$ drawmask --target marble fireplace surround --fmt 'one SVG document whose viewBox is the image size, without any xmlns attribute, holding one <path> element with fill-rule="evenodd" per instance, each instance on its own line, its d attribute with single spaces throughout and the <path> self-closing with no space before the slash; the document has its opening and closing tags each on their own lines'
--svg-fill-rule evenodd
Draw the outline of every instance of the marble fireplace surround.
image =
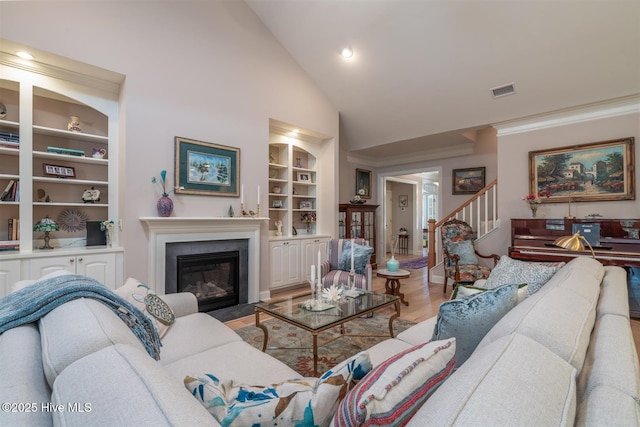
<svg viewBox="0 0 640 427">
<path fill-rule="evenodd" d="M 254 303 L 260 300 L 259 280 L 260 264 L 260 233 L 261 225 L 269 218 L 226 217 L 143 217 L 139 219 L 144 225 L 148 233 L 148 247 L 149 251 L 148 264 L 148 283 L 155 293 L 161 295 L 165 293 L 165 260 L 167 243 L 241 239 L 248 239 L 248 303 Z"/>
</svg>

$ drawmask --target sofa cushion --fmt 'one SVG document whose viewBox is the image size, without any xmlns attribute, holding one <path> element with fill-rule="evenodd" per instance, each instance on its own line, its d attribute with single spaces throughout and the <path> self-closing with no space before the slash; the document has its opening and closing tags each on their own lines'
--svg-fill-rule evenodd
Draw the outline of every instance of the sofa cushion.
<svg viewBox="0 0 640 427">
<path fill-rule="evenodd" d="M 365 266 L 369 263 L 371 255 L 373 252 L 374 248 L 367 246 L 355 243 L 353 244 L 354 250 L 354 269 L 357 274 L 365 274 Z M 351 240 L 345 240 L 339 261 L 338 268 L 343 271 L 351 271 Z"/>
<path fill-rule="evenodd" d="M 389 425 L 404 426 L 422 404 L 453 371 L 456 341 L 454 337 L 446 340 L 428 342 L 404 351 L 384 362 L 375 368 L 350 391 L 340 404 L 335 416 L 332 421 L 333 426 Z"/>
<path fill-rule="evenodd" d="M 340 400 L 344 397 L 352 380 L 358 380 L 371 370 L 371 365 L 367 352 L 361 352 L 339 364 L 325 373 L 319 378 L 296 378 L 268 386 L 260 385 L 246 385 L 227 379 L 223 379 L 211 374 L 188 375 L 184 380 L 185 386 L 200 403 L 223 425 L 255 425 L 259 424 L 280 425 L 303 425 L 318 426 L 328 425 Z"/>
<path fill-rule="evenodd" d="M 599 317 L 606 314 L 614 314 L 630 318 L 627 279 L 627 274 L 626 270 L 620 267 L 606 266 L 604 269 L 604 276 L 600 288 L 600 294 L 596 311 L 596 316 Z"/>
<path fill-rule="evenodd" d="M 114 291 L 119 296 L 131 303 L 148 317 L 156 328 L 161 338 L 165 335 L 175 320 L 175 316 L 169 306 L 163 302 L 161 298 L 154 294 L 149 287 L 136 279 L 132 278 L 128 278 L 123 285 Z"/>
<path fill-rule="evenodd" d="M 168 425 L 183 426 L 212 425 L 216 424 L 207 412 L 189 393 L 181 382 L 173 377 L 144 351 L 127 345 L 116 344 L 80 359 L 67 367 L 58 377 L 53 387 L 52 402 L 67 409 L 69 404 L 77 404 L 85 412 L 67 410 L 53 414 L 55 425 L 74 426 L 160 426 Z"/>
<path fill-rule="evenodd" d="M 403 341 L 415 346 L 430 340 L 437 322 L 437 315 L 416 324 L 398 334 L 397 338 Z"/>
<path fill-rule="evenodd" d="M 610 387 L 623 393 L 640 402 L 640 370 L 636 348 L 631 330 L 629 326 L 629 320 L 625 317 L 617 315 L 607 314 L 596 321 L 583 367 L 578 378 L 577 387 L 578 392 L 577 396 L 578 402 L 585 400 L 593 390 L 599 387 Z"/>
<path fill-rule="evenodd" d="M 407 350 L 415 346 L 399 339 L 393 338 L 389 338 L 378 343 L 368 349 L 369 356 L 373 367 L 376 367 L 400 352 Z M 425 342 L 424 338 L 420 343 Z"/>
<path fill-rule="evenodd" d="M 298 373 L 280 361 L 241 340 L 221 345 L 199 352 L 192 352 L 192 355 L 181 358 L 165 365 L 168 371 L 181 382 L 186 376 L 191 375 L 195 372 L 204 372 L 211 373 L 218 377 L 233 378 L 236 382 L 246 384 L 275 384 L 287 379 L 301 377 Z"/>
<path fill-rule="evenodd" d="M 466 426 L 565 426 L 572 425 L 576 409 L 575 368 L 536 342 L 518 333 L 500 338 L 484 348 L 478 348 L 471 358 L 451 375 L 425 403 L 410 421 L 408 426 L 443 426 L 447 425 Z"/>
<path fill-rule="evenodd" d="M 205 313 L 196 313 L 177 318 L 175 322 L 163 338 L 160 363 L 165 365 L 170 364 L 177 360 L 182 359 L 188 356 L 195 355 L 215 347 L 222 346 L 231 342 L 241 342 L 242 338 L 234 331 L 215 318 Z"/>
<path fill-rule="evenodd" d="M 592 427 L 611 426 L 619 426 L 623 427 L 640 425 L 640 406 L 636 400 L 613 387 L 607 386 L 599 386 L 593 390 L 585 400 L 578 405 L 574 426 L 579 427 L 588 426 Z"/>
<path fill-rule="evenodd" d="M 6 402 L 19 404 L 33 403 L 37 405 L 35 411 L 0 411 L 0 426 L 44 426 L 52 424 L 51 413 L 41 410 L 41 403 L 50 401 L 51 391 L 42 372 L 41 344 L 40 335 L 35 323 L 30 323 L 7 330 L 0 335 L 0 402 Z"/>
<path fill-rule="evenodd" d="M 432 340 L 439 340 L 452 337 L 456 337 L 456 368 L 464 363 L 485 335 L 499 320 L 517 304 L 517 284 L 503 286 L 460 299 L 446 301 L 441 304 L 438 313 L 436 324 L 433 331 Z"/>
<path fill-rule="evenodd" d="M 534 263 L 516 260 L 512 259 L 507 256 L 503 255 L 488 277 L 484 287 L 491 289 L 505 284 L 522 283 L 528 284 L 528 295 L 531 295 L 538 291 L 564 264 L 561 265 L 549 266 L 542 263 Z"/>
<path fill-rule="evenodd" d="M 504 316 L 486 335 L 479 344 L 479 348 L 497 339 L 516 332 L 535 340 L 571 364 L 579 371 L 582 367 L 584 360 L 595 318 L 595 302 L 590 303 L 569 290 L 556 287 L 544 289 L 524 301 Z"/>
<path fill-rule="evenodd" d="M 85 356 L 101 349 L 118 343 L 127 344 L 144 351 L 144 346 L 127 325 L 108 307 L 99 301 L 87 298 L 79 298 L 61 305 L 50 312 L 39 320 L 39 328 L 41 336 L 42 346 L 43 367 L 48 382 L 51 387 L 57 376 L 71 363 Z"/>
</svg>

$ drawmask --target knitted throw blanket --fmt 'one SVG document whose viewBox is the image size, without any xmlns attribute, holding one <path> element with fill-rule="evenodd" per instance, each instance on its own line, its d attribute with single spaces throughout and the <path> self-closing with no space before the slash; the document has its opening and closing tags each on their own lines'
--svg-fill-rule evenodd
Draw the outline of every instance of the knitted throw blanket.
<svg viewBox="0 0 640 427">
<path fill-rule="evenodd" d="M 64 275 L 36 282 L 32 285 L 10 294 L 0 300 L 0 334 L 11 328 L 36 321 L 60 305 L 77 298 L 90 298 L 100 301 L 108 307 L 124 321 L 144 346 L 150 356 L 159 361 L 160 355 L 160 339 L 157 331 L 148 317 L 133 305 L 116 294 L 95 279 L 78 275 Z"/>
</svg>

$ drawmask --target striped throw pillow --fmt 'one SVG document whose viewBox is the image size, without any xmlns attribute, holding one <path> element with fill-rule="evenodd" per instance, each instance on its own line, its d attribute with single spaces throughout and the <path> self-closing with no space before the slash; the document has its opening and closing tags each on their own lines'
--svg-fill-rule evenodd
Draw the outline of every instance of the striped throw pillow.
<svg viewBox="0 0 640 427">
<path fill-rule="evenodd" d="M 385 425 L 404 426 L 427 399 L 448 376 L 453 372 L 455 364 L 455 337 L 444 340 L 426 342 L 392 357 L 375 368 L 360 381 L 342 400 L 332 421 L 332 426 L 343 427 Z"/>
</svg>

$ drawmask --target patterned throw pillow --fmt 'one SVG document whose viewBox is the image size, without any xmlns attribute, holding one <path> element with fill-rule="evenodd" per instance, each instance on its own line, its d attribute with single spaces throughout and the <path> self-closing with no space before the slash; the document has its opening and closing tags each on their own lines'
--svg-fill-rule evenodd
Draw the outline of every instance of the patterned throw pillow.
<svg viewBox="0 0 640 427">
<path fill-rule="evenodd" d="M 371 247 L 354 243 L 354 269 L 357 274 L 365 274 L 365 268 L 369 261 L 374 249 Z M 351 267 L 351 241 L 347 240 L 344 244 L 338 267 L 341 271 L 350 271 Z"/>
<path fill-rule="evenodd" d="M 158 296 L 152 292 L 148 286 L 133 278 L 128 278 L 124 285 L 118 288 L 114 291 L 117 295 L 130 302 L 148 316 L 152 321 L 158 331 L 160 338 L 164 336 L 175 320 L 175 316 L 170 307 Z"/>
<path fill-rule="evenodd" d="M 489 330 L 509 311 L 517 304 L 517 284 L 512 284 L 478 293 L 465 298 L 447 301 L 440 305 L 436 323 L 431 340 L 440 340 L 452 337 L 456 337 L 456 368 L 466 361 Z"/>
<path fill-rule="evenodd" d="M 236 425 L 240 426 L 269 425 L 291 426 L 296 425 L 328 425 L 340 401 L 346 394 L 353 379 L 357 380 L 363 378 L 372 368 L 368 353 L 365 351 L 357 354 L 328 371 L 319 378 L 303 378 L 286 381 L 279 384 L 267 386 L 255 386 L 234 384 L 233 380 L 223 380 L 211 374 L 188 376 L 184 379 L 185 386 L 222 426 Z"/>
<path fill-rule="evenodd" d="M 565 263 L 558 263 L 554 265 L 550 265 L 543 263 L 527 262 L 513 259 L 503 255 L 488 277 L 484 287 L 491 289 L 500 286 L 511 283 L 527 283 L 529 296 L 540 290 Z"/>
<path fill-rule="evenodd" d="M 486 279 L 480 279 L 475 282 L 473 286 L 464 285 L 460 285 L 456 286 L 454 290 L 450 299 L 452 300 L 462 298 L 473 295 L 487 290 L 489 289 L 482 286 L 486 283 Z M 519 284 L 517 292 L 517 302 L 518 304 L 524 300 L 528 295 L 528 284 Z"/>
<path fill-rule="evenodd" d="M 473 242 L 469 240 L 462 240 L 464 241 L 451 242 L 447 244 L 447 251 L 452 255 L 459 255 L 460 259 L 458 264 L 469 264 L 476 265 L 480 263 L 475 253 Z"/>
<path fill-rule="evenodd" d="M 338 427 L 385 425 L 404 426 L 427 399 L 453 371 L 455 359 L 456 338 L 451 338 L 446 340 L 428 342 L 404 351 L 384 362 L 375 368 L 350 391 L 340 404 L 331 425 Z"/>
</svg>

